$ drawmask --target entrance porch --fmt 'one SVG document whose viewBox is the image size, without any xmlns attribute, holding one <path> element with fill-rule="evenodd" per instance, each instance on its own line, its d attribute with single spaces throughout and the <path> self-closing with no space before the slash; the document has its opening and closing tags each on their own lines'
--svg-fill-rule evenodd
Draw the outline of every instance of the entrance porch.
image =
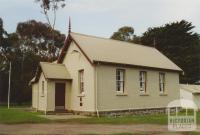
<svg viewBox="0 0 200 135">
<path fill-rule="evenodd" d="M 68 112 L 68 110 L 71 110 L 70 105 L 70 101 L 71 81 L 52 81 L 47 83 L 49 87 L 48 86 L 47 93 L 47 112 Z"/>
<path fill-rule="evenodd" d="M 72 79 L 64 64 L 49 63 L 45 62 L 40 62 L 40 64 L 36 73 L 36 76 L 32 79 L 30 83 L 32 86 L 32 107 L 36 109 L 38 111 L 42 111 L 46 113 L 48 112 L 63 111 L 70 110 L 70 101 L 71 85 Z"/>
</svg>

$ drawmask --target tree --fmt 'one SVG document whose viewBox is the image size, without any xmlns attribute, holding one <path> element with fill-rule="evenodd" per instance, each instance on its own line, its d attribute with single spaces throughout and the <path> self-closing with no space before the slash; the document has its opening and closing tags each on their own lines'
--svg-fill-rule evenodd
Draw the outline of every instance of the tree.
<svg viewBox="0 0 200 135">
<path fill-rule="evenodd" d="M 0 20 L 0 46 L 2 46 L 3 42 L 3 36 L 4 32 L 3 25 L 3 21 L 1 17 Z"/>
<path fill-rule="evenodd" d="M 60 48 L 63 46 L 65 37 L 63 33 L 62 35 L 59 31 L 55 30 L 53 31 L 54 35 L 54 38 L 52 38 L 51 29 L 51 27 L 47 24 L 40 22 L 38 22 L 34 20 L 29 20 L 31 21 L 21 22 L 17 25 L 17 34 L 19 35 L 21 42 L 21 48 L 29 49 L 30 50 L 38 54 L 39 55 L 47 57 L 53 57 L 54 59 L 58 56 L 59 52 L 59 48 Z M 54 39 L 54 45 L 50 44 L 52 43 L 52 39 Z"/>
<path fill-rule="evenodd" d="M 22 22 L 18 24 L 17 28 L 15 33 L 9 33 L 2 35 L 4 43 L 0 47 L 0 66 L 4 65 L 2 68 L 0 67 L 0 102 L 6 102 L 7 98 L 8 80 L 8 74 L 9 64 L 2 55 L 3 51 L 6 56 L 12 63 L 12 69 L 11 92 L 11 103 L 16 103 L 20 104 L 26 102 L 31 102 L 31 87 L 27 85 L 35 74 L 38 65 L 40 61 L 49 61 L 49 51 L 51 51 L 51 55 L 55 54 L 55 60 L 58 55 L 59 49 L 64 43 L 65 36 L 58 31 L 54 29 L 55 37 L 55 44 L 54 49 L 56 50 L 51 50 L 47 46 L 52 40 L 52 34 L 50 33 L 51 29 L 49 25 L 41 22 L 38 22 L 34 20 L 29 20 L 31 21 Z"/>
<path fill-rule="evenodd" d="M 0 20 L 0 71 L 6 70 L 5 69 L 8 63 L 7 62 L 6 58 L 5 58 L 7 47 L 10 45 L 6 42 L 8 41 L 7 38 L 8 35 L 6 31 L 4 30 L 3 25 L 3 21 L 1 17 Z"/>
<path fill-rule="evenodd" d="M 141 38 L 141 43 L 148 46 L 154 46 L 160 51 L 174 62 L 180 67 L 184 70 L 185 75 L 181 77 L 181 82 L 184 83 L 193 83 L 198 80 L 200 79 L 200 57 L 199 53 L 200 51 L 199 36 L 197 33 L 191 32 L 194 27 L 191 23 L 184 20 L 181 20 L 183 21 L 170 23 L 160 27 L 149 28 L 146 32 L 144 32 Z"/>
<path fill-rule="evenodd" d="M 113 39 L 123 41 L 131 42 L 139 44 L 140 42 L 140 37 L 134 34 L 134 30 L 133 28 L 128 26 L 124 26 L 124 27 L 119 28 L 117 32 L 114 32 L 112 36 L 111 35 L 111 39 Z"/>
<path fill-rule="evenodd" d="M 111 37 L 111 39 L 113 39 L 123 41 L 132 42 L 134 35 L 134 29 L 133 28 L 128 26 L 123 26 L 125 27 L 122 27 L 119 29 L 118 30 L 116 33 L 115 31 Z"/>
<path fill-rule="evenodd" d="M 56 21 L 56 16 L 57 18 L 56 14 L 58 9 L 60 8 L 64 8 L 65 6 L 65 0 L 36 0 L 36 2 L 39 2 L 40 6 L 42 9 L 42 13 L 44 14 L 49 25 L 52 29 L 52 31 L 54 30 Z M 50 11 L 54 12 L 53 13 L 53 20 L 51 23 L 50 16 Z"/>
<path fill-rule="evenodd" d="M 191 23 L 184 20 L 181 20 L 183 21 L 170 23 L 160 27 L 149 28 L 146 32 L 145 31 L 141 37 L 134 35 L 134 31 L 132 27 L 130 27 L 126 26 L 121 28 L 110 37 L 117 40 L 118 40 L 136 43 L 154 47 L 160 51 L 180 67 L 184 70 L 184 75 L 181 75 L 180 80 L 181 83 L 194 83 L 200 80 L 200 38 L 198 34 L 192 31 L 194 27 Z"/>
<path fill-rule="evenodd" d="M 45 15 L 46 19 L 48 24 L 51 29 L 50 28 L 50 32 L 52 35 L 52 42 L 47 45 L 50 49 L 51 51 L 53 47 L 54 49 L 55 41 L 55 36 L 56 34 L 54 30 L 55 30 L 55 26 L 57 17 L 57 12 L 59 8 L 64 8 L 66 4 L 65 5 L 65 0 L 34 0 L 39 3 L 42 10 L 42 12 L 41 13 Z M 50 18 L 51 18 L 53 19 L 51 20 Z M 49 16 L 53 16 L 51 17 Z"/>
<path fill-rule="evenodd" d="M 1 17 L 0 19 L 0 47 L 4 47 L 5 43 L 4 45 L 5 40 L 4 42 L 4 36 L 7 36 L 7 32 L 4 30 L 3 25 L 3 21 Z"/>
</svg>

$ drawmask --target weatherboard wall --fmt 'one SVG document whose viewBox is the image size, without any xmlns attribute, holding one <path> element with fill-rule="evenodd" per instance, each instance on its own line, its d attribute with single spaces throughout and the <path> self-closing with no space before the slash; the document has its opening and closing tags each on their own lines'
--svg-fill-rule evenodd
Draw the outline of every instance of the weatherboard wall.
<svg viewBox="0 0 200 135">
<path fill-rule="evenodd" d="M 38 107 L 38 83 L 34 83 L 33 85 L 32 83 L 32 108 L 33 108 L 37 109 Z"/>
<path fill-rule="evenodd" d="M 190 91 L 184 89 L 180 89 L 181 96 L 179 96 L 183 99 L 189 100 L 193 101 L 197 106 L 199 110 L 200 108 L 200 94 L 194 94 Z"/>
<path fill-rule="evenodd" d="M 94 112 L 95 110 L 95 92 L 94 71 L 94 67 L 92 66 L 84 55 L 74 42 L 72 42 L 69 47 L 66 55 L 64 59 L 63 64 L 65 64 L 73 80 L 72 80 L 69 94 L 70 96 L 70 101 L 69 106 L 71 110 L 80 111 L 87 111 Z M 79 80 L 78 76 L 79 70 L 84 70 L 84 93 L 81 94 L 80 91 L 79 84 Z M 82 106 L 81 107 L 80 102 L 82 102 Z"/>
<path fill-rule="evenodd" d="M 160 94 L 159 89 L 159 71 L 148 70 L 144 69 L 126 68 L 122 67 L 108 66 L 100 65 L 97 67 L 98 81 L 98 99 L 98 107 L 99 111 L 125 110 L 130 109 L 135 109 L 156 108 L 161 108 L 166 107 L 169 102 L 180 98 L 179 83 L 179 74 L 174 72 L 165 72 L 165 78 L 166 82 L 165 89 L 165 94 Z M 125 69 L 125 89 L 124 94 L 118 94 L 116 91 L 116 68 Z M 146 71 L 147 73 L 147 86 L 146 93 L 140 93 L 139 89 L 139 71 Z"/>
<path fill-rule="evenodd" d="M 38 83 L 38 88 L 39 92 L 38 97 L 39 100 L 38 101 L 39 105 L 38 103 L 38 110 L 42 111 L 46 111 L 47 107 L 47 82 L 45 78 L 43 73 L 41 73 Z M 44 80 L 44 95 L 42 92 L 42 83 Z"/>
</svg>

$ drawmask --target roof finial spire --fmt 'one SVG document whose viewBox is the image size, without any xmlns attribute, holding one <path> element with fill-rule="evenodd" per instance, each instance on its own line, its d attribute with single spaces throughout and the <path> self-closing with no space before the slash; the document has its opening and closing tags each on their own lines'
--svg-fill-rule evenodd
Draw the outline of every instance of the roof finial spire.
<svg viewBox="0 0 200 135">
<path fill-rule="evenodd" d="M 68 33 L 71 33 L 71 20 L 69 16 L 69 24 Z"/>
</svg>

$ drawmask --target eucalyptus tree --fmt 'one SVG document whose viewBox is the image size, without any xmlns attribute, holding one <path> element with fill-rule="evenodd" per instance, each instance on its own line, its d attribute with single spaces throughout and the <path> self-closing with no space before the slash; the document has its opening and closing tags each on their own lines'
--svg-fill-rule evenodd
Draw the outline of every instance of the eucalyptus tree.
<svg viewBox="0 0 200 135">
<path fill-rule="evenodd" d="M 47 21 L 47 22 L 51 29 L 50 33 L 52 34 L 52 40 L 51 42 L 53 43 L 49 43 L 48 46 L 49 51 L 50 53 L 52 49 L 55 50 L 55 34 L 56 34 L 54 30 L 55 30 L 55 28 L 57 17 L 57 12 L 60 8 L 64 8 L 66 6 L 65 1 L 66 0 L 35 0 L 40 6 L 42 10 L 41 11 L 42 15 L 43 13 L 45 17 Z"/>
</svg>

